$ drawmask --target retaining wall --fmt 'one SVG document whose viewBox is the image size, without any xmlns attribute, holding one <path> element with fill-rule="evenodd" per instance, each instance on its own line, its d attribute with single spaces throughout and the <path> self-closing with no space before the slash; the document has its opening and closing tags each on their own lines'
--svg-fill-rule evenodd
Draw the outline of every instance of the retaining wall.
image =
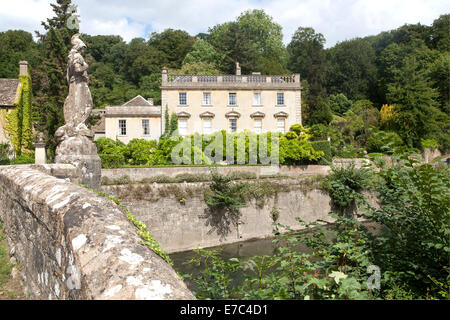
<svg viewBox="0 0 450 320">
<path fill-rule="evenodd" d="M 207 183 L 162 184 L 138 185 L 103 186 L 102 190 L 121 198 L 123 204 L 141 221 L 147 225 L 151 233 L 165 251 L 170 253 L 201 248 L 233 243 L 253 239 L 260 239 L 273 236 L 274 226 L 274 209 L 278 212 L 278 223 L 297 229 L 301 227 L 295 218 L 300 218 L 305 221 L 310 222 L 320 219 L 328 221 L 332 221 L 328 213 L 332 211 L 332 201 L 327 193 L 317 189 L 305 190 L 296 179 L 277 180 L 272 183 L 279 183 L 285 186 L 291 184 L 291 190 L 278 193 L 265 199 L 254 200 L 245 207 L 240 210 L 241 216 L 235 225 L 228 219 L 221 218 L 221 214 L 216 212 L 210 212 L 203 200 L 203 192 L 209 187 Z M 158 193 L 166 196 L 157 197 Z M 249 183 L 259 183 L 255 181 Z"/>
<path fill-rule="evenodd" d="M 102 177 L 105 177 L 109 179 L 115 179 L 124 176 L 128 176 L 133 181 L 140 181 L 145 178 L 149 178 L 160 175 L 175 177 L 180 174 L 209 174 L 211 167 L 199 167 L 181 166 L 179 167 L 162 167 L 140 168 L 129 168 L 107 169 L 102 169 Z M 302 166 L 221 166 L 213 167 L 221 174 L 228 174 L 234 172 L 247 172 L 254 173 L 257 177 L 261 177 L 275 175 L 277 174 L 289 176 L 306 175 L 324 175 L 328 174 L 330 170 L 330 166 L 308 165 Z"/>
</svg>

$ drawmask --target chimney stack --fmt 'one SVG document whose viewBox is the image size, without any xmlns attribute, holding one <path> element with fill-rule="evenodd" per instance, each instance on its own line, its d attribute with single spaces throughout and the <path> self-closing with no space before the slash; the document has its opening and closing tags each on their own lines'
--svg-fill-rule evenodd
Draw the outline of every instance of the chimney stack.
<svg viewBox="0 0 450 320">
<path fill-rule="evenodd" d="M 19 70 L 20 68 L 19 76 L 25 76 L 29 75 L 29 65 L 27 61 L 20 61 L 19 64 Z"/>
<path fill-rule="evenodd" d="M 238 61 L 237 63 L 236 61 L 236 76 L 240 76 L 241 74 L 241 68 Z"/>
<path fill-rule="evenodd" d="M 163 67 L 162 72 L 162 82 L 163 84 L 168 82 L 168 71 L 166 67 Z"/>
<path fill-rule="evenodd" d="M 153 98 L 149 98 L 147 99 L 151 106 L 154 106 L 154 99 Z"/>
</svg>

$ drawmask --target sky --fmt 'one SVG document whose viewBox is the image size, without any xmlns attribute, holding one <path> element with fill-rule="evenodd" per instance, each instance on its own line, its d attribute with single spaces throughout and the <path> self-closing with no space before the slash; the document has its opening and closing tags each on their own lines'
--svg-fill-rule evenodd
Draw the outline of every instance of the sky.
<svg viewBox="0 0 450 320">
<path fill-rule="evenodd" d="M 81 20 L 80 31 L 90 35 L 121 35 L 127 42 L 136 37 L 148 38 L 151 32 L 161 32 L 168 28 L 185 30 L 193 36 L 201 32 L 207 32 L 209 27 L 236 19 L 243 11 L 255 9 L 262 9 L 283 27 L 284 44 L 288 44 L 298 27 L 311 27 L 324 35 L 327 41 L 325 47 L 333 47 L 336 43 L 358 37 L 373 35 L 400 27 L 406 23 L 413 24 L 419 23 L 429 25 L 442 14 L 450 13 L 450 1 L 446 0 L 219 0 L 71 0 L 77 5 Z M 50 4 L 57 1 L 35 0 L 0 0 L 0 32 L 12 29 L 21 29 L 32 33 L 36 30 L 43 31 L 41 22 L 54 15 Z"/>
</svg>

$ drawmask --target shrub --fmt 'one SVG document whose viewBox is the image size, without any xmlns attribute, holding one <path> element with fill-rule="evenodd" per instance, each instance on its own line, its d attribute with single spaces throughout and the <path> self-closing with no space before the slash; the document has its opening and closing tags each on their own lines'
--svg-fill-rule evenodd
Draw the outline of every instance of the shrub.
<svg viewBox="0 0 450 320">
<path fill-rule="evenodd" d="M 437 141 L 433 139 L 421 139 L 421 144 L 424 149 L 430 148 L 433 149 L 437 149 L 438 147 L 439 146 Z"/>
<path fill-rule="evenodd" d="M 102 166 L 102 168 L 118 168 L 124 165 L 125 163 L 125 159 L 124 155 L 120 154 L 101 154 L 100 152 L 99 156 L 101 160 Z"/>
<path fill-rule="evenodd" d="M 10 159 L 8 158 L 3 157 L 1 158 L 0 159 L 0 165 L 9 165 L 10 163 Z"/>
<path fill-rule="evenodd" d="M 385 227 L 385 233 L 374 239 L 374 254 L 379 257 L 377 263 L 384 272 L 386 278 L 382 286 L 394 288 L 401 285 L 403 292 L 413 292 L 416 299 L 428 297 L 444 299 L 448 296 L 448 281 L 450 277 L 450 270 L 448 256 L 450 249 L 450 241 L 448 236 L 450 232 L 450 199 L 448 190 L 450 190 L 450 169 L 446 166 L 439 168 L 434 168 L 429 164 L 419 165 L 413 160 L 402 161 L 391 167 L 381 167 L 380 175 L 383 179 L 378 185 L 377 189 L 382 205 L 378 210 L 370 207 L 364 217 Z"/>
<path fill-rule="evenodd" d="M 368 152 L 372 153 L 376 152 L 380 153 L 391 154 L 395 153 L 399 147 L 403 146 L 403 142 L 396 132 L 392 132 L 380 131 L 372 134 L 369 138 L 366 143 L 366 148 Z"/>
<path fill-rule="evenodd" d="M 9 162 L 13 165 L 28 164 L 34 164 L 35 162 L 35 158 L 28 155 L 23 154 L 13 159 Z"/>
<path fill-rule="evenodd" d="M 0 158 L 8 158 L 12 155 L 12 151 L 11 146 L 7 143 L 0 143 Z"/>
<path fill-rule="evenodd" d="M 245 206 L 246 202 L 244 195 L 243 190 L 247 185 L 242 183 L 238 184 L 234 184 L 231 177 L 219 174 L 218 174 L 216 170 L 211 170 L 212 183 L 209 190 L 205 191 L 205 202 L 210 208 L 215 209 L 224 210 L 230 213 L 235 213 Z"/>
<path fill-rule="evenodd" d="M 127 147 L 130 160 L 130 164 L 135 165 L 143 165 L 149 163 L 151 153 L 156 149 L 157 145 L 156 141 L 150 141 L 143 139 L 133 139 L 128 143 Z"/>
<path fill-rule="evenodd" d="M 117 140 L 117 141 L 107 138 L 101 138 L 97 140 L 96 139 L 95 143 L 97 147 L 99 156 L 101 159 L 103 168 L 117 168 L 123 166 L 126 162 L 128 152 L 127 148 L 125 144 Z"/>
<path fill-rule="evenodd" d="M 310 142 L 305 140 L 289 140 L 281 136 L 280 140 L 280 151 L 279 149 L 280 164 L 287 165 L 298 165 L 312 163 L 317 161 L 321 159 L 325 154 L 321 151 L 315 151 Z"/>
<path fill-rule="evenodd" d="M 314 149 L 314 150 L 321 151 L 325 154 L 324 155 L 318 162 L 318 164 L 325 165 L 329 165 L 332 161 L 331 143 L 327 140 L 323 140 L 321 141 L 312 141 L 311 144 Z"/>
<path fill-rule="evenodd" d="M 323 185 L 325 189 L 327 189 L 333 201 L 333 203 L 342 213 L 346 209 L 352 206 L 361 200 L 363 200 L 363 196 L 360 192 L 368 188 L 370 179 L 372 176 L 370 170 L 366 168 L 356 169 L 354 162 L 348 167 L 343 165 L 339 166 L 332 166 L 332 173 L 324 180 Z"/>
</svg>

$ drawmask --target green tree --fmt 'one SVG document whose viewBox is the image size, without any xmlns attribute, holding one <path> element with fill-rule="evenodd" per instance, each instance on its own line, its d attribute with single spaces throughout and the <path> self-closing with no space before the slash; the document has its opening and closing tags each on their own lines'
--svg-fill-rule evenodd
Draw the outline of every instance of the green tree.
<svg viewBox="0 0 450 320">
<path fill-rule="evenodd" d="M 309 28 L 299 27 L 292 37 L 292 39 L 287 48 L 289 56 L 289 67 L 292 72 L 300 73 L 302 78 L 308 82 L 308 91 L 303 100 L 304 100 L 307 106 L 305 109 L 305 118 L 308 122 L 312 117 L 313 113 L 317 112 L 319 107 L 317 103 L 319 96 L 325 97 L 324 79 L 325 65 L 324 47 L 325 39 L 323 35 L 315 32 L 314 28 Z"/>
<path fill-rule="evenodd" d="M 331 110 L 336 114 L 342 116 L 346 111 L 350 109 L 352 105 L 352 101 L 348 99 L 347 98 L 344 94 L 339 94 L 335 95 L 330 95 L 329 98 L 329 105 Z"/>
<path fill-rule="evenodd" d="M 433 88 L 437 89 L 439 93 L 439 97 L 437 98 L 439 102 L 439 107 L 441 111 L 447 114 L 450 114 L 450 56 L 450 52 L 443 52 L 431 65 L 429 71 L 430 71 L 429 75 L 432 83 Z"/>
<path fill-rule="evenodd" d="M 166 67 L 171 68 L 179 69 L 182 65 L 182 63 L 188 53 L 191 51 L 194 44 L 196 40 L 185 31 L 180 30 L 167 29 L 161 33 L 152 33 L 148 42 L 148 45 L 151 50 L 152 51 L 156 50 L 164 54 L 164 62 Z M 158 69 L 161 70 L 163 66 Z"/>
<path fill-rule="evenodd" d="M 224 73 L 233 74 L 235 73 L 235 63 L 239 61 L 243 73 L 248 73 L 255 69 L 257 57 L 258 57 L 257 48 L 255 42 L 246 35 L 236 22 L 229 22 L 209 28 L 210 35 L 208 38 L 210 42 L 219 53 L 224 55 L 224 59 L 220 67 L 220 68 Z"/>
<path fill-rule="evenodd" d="M 413 56 L 408 56 L 405 61 L 403 66 L 395 77 L 393 83 L 388 85 L 388 91 L 387 98 L 389 103 L 394 104 L 396 113 L 394 121 L 396 130 L 409 147 L 420 147 L 420 138 L 432 138 L 436 134 L 435 130 L 442 131 L 445 126 L 440 128 L 436 124 L 441 113 L 437 106 L 436 99 L 438 95 L 437 91 L 431 87 L 426 75 L 427 70 L 422 69 L 417 59 Z"/>
<path fill-rule="evenodd" d="M 316 104 L 317 106 L 315 111 L 313 112 L 309 121 L 310 124 L 323 124 L 327 125 L 332 121 L 333 117 L 331 110 L 326 100 L 320 96 L 319 96 Z"/>
<path fill-rule="evenodd" d="M 253 71 L 258 71 L 266 74 L 276 72 L 282 74 L 287 72 L 286 67 L 287 58 L 285 48 L 282 41 L 282 30 L 281 26 L 273 21 L 273 19 L 262 10 L 249 10 L 242 13 L 235 21 L 217 25 L 209 29 L 209 34 L 206 38 L 214 47 L 219 53 L 225 56 L 220 69 L 227 73 L 235 73 L 235 62 L 239 62 L 243 73 L 249 73 Z"/>
<path fill-rule="evenodd" d="M 357 38 L 349 41 L 345 41 L 338 44 L 334 47 L 327 50 L 326 55 L 327 64 L 326 69 L 326 89 L 329 94 L 335 94 L 342 93 L 351 100 L 366 99 L 372 99 L 376 91 L 376 85 L 377 73 L 375 52 L 370 42 L 366 39 Z"/>
<path fill-rule="evenodd" d="M 195 43 L 192 48 L 193 50 L 187 54 L 183 61 L 183 66 L 187 64 L 200 63 L 205 63 L 217 68 L 221 65 L 224 57 L 216 51 L 212 45 L 207 42 L 203 40 L 199 39 Z"/>
<path fill-rule="evenodd" d="M 71 5 L 71 0 L 57 0 L 55 5 L 51 3 L 55 16 L 42 23 L 46 33 L 42 34 L 38 32 L 40 54 L 37 65 L 32 71 L 32 76 L 34 92 L 33 114 L 34 122 L 37 130 L 41 132 L 46 132 L 46 141 L 49 159 L 53 159 L 57 143 L 54 134 L 58 128 L 64 124 L 63 108 L 64 102 L 68 92 L 68 86 L 66 77 L 67 57 L 71 47 L 71 37 L 79 30 L 67 28 L 67 23 L 72 14 L 69 9 Z"/>
<path fill-rule="evenodd" d="M 37 60 L 39 53 L 36 42 L 35 43 L 31 34 L 21 30 L 8 30 L 8 31 L 0 33 L 0 78 L 17 78 L 19 73 L 19 62 L 23 60 L 28 61 L 31 66 L 36 66 Z"/>
<path fill-rule="evenodd" d="M 449 32 L 450 28 L 450 14 L 444 14 L 434 21 L 431 28 L 432 47 L 440 51 L 445 53 L 450 51 L 450 36 Z"/>
</svg>

